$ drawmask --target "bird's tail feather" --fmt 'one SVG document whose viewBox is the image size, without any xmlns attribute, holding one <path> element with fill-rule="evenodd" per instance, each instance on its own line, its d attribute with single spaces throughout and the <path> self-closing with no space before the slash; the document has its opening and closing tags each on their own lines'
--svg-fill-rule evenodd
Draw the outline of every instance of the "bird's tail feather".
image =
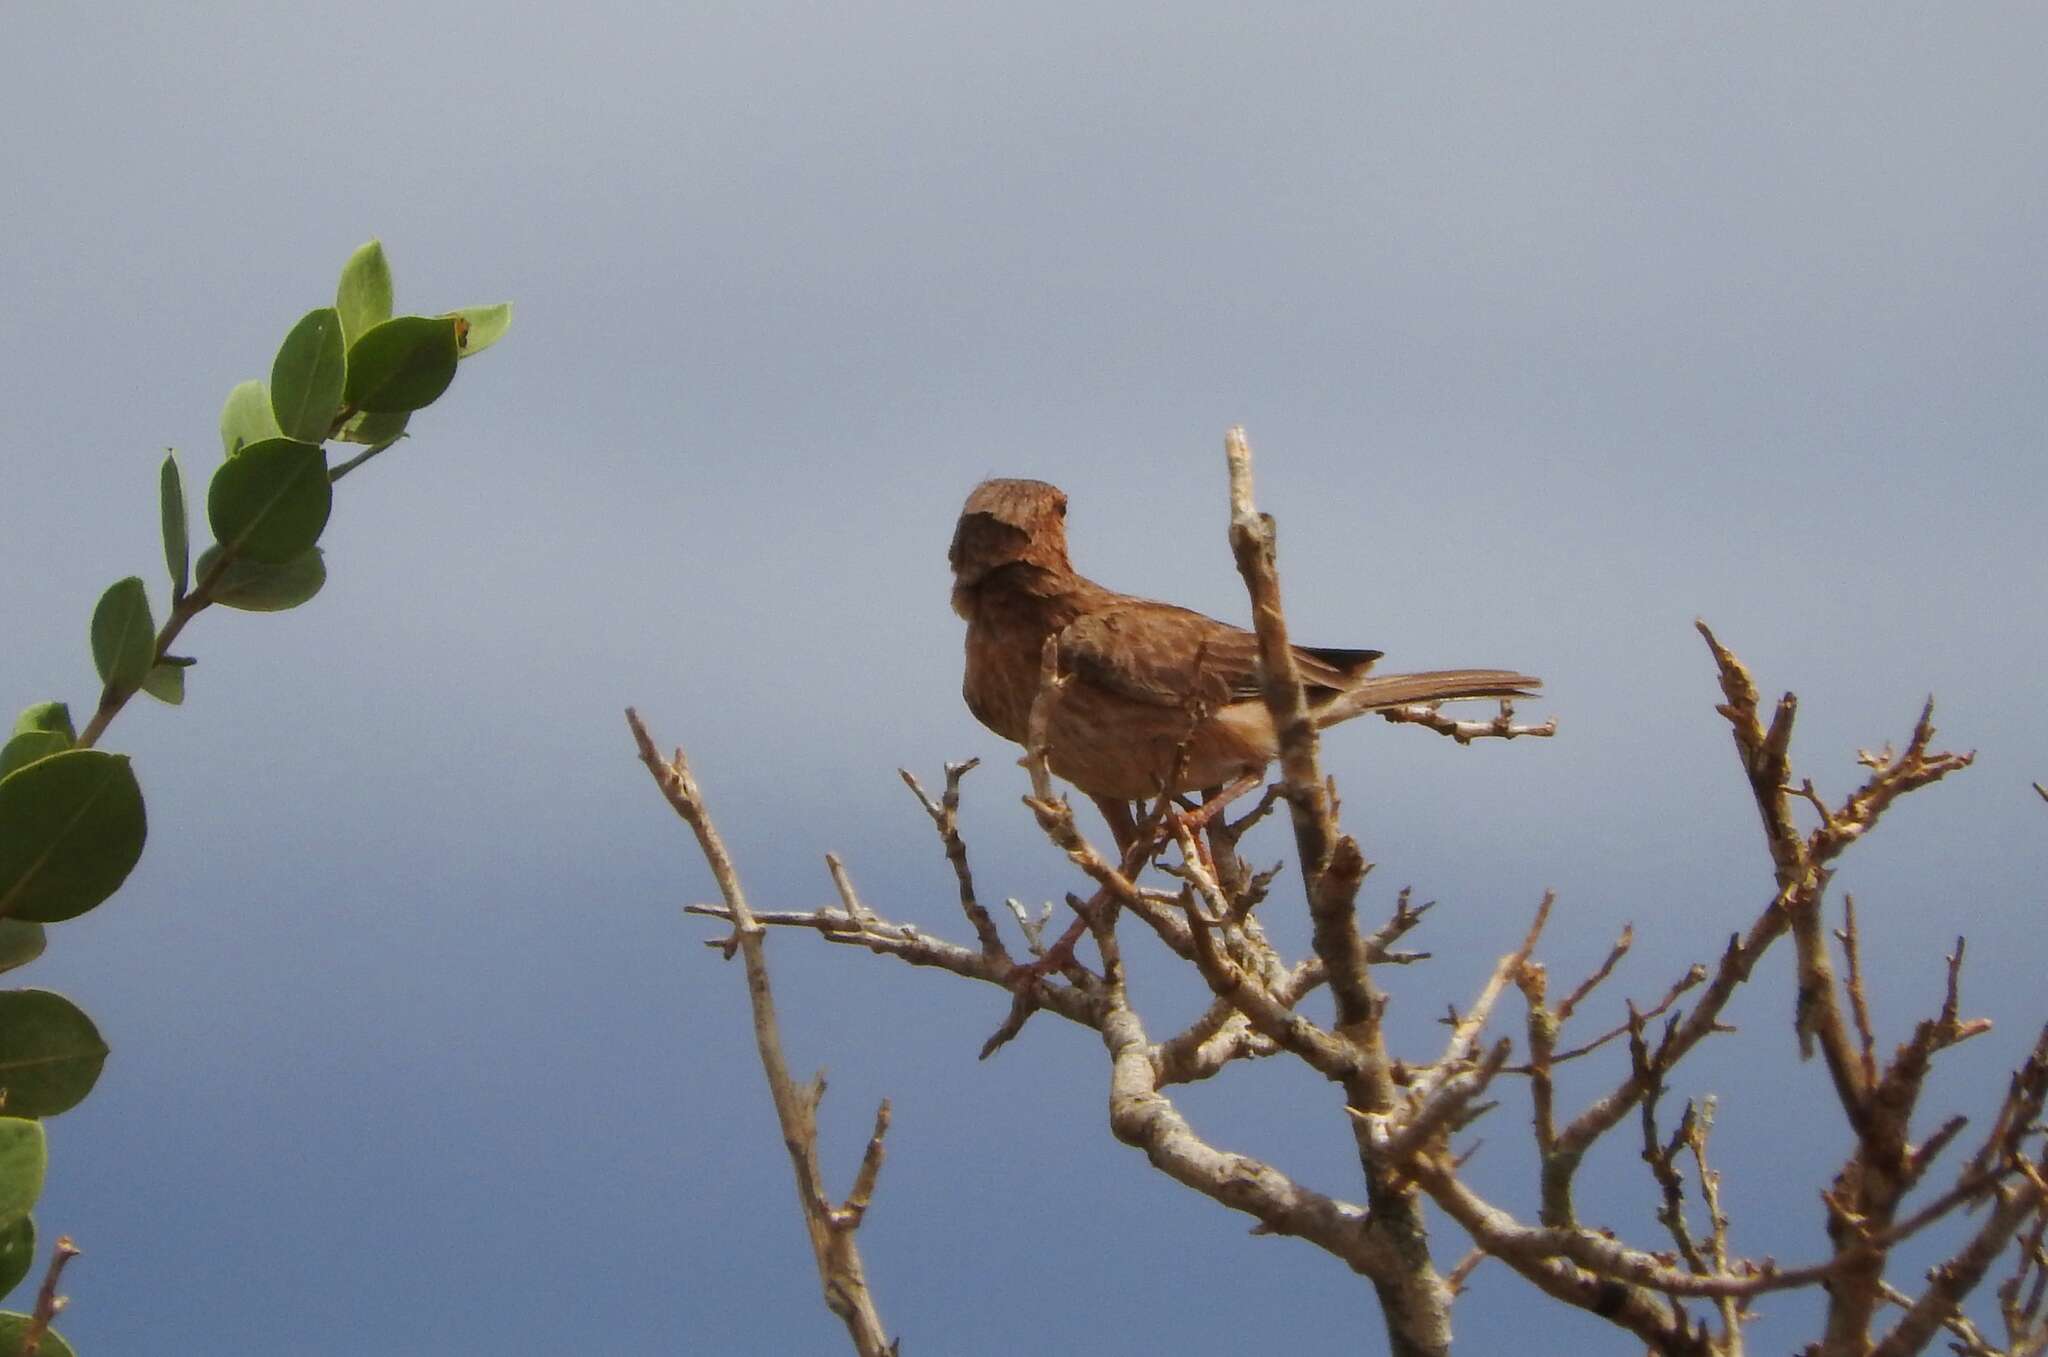
<svg viewBox="0 0 2048 1357">
<path fill-rule="evenodd" d="M 1358 680 L 1315 709 L 1316 725 L 1323 728 L 1369 711 L 1393 707 L 1467 699 L 1531 697 L 1542 680 L 1513 671 L 1488 669 L 1461 669 L 1403 674 L 1373 675 Z"/>
</svg>

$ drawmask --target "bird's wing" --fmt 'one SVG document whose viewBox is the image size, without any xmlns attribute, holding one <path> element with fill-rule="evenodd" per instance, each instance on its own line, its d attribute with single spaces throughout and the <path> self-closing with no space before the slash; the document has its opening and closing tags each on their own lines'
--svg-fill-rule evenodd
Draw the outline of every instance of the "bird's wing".
<svg viewBox="0 0 2048 1357">
<path fill-rule="evenodd" d="M 1184 608 L 1144 599 L 1125 599 L 1082 615 L 1059 633 L 1060 670 L 1134 701 L 1179 708 L 1196 696 L 1210 702 L 1239 701 L 1259 696 L 1258 646 L 1255 634 Z M 1295 648 L 1304 682 L 1312 689 L 1346 688 L 1379 654 L 1373 651 Z"/>
</svg>

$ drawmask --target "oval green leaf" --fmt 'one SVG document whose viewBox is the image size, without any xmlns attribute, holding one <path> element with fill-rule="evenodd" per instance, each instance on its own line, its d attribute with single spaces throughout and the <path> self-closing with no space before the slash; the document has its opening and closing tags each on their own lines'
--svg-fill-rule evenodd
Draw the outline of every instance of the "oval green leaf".
<svg viewBox="0 0 2048 1357">
<path fill-rule="evenodd" d="M 283 435 L 274 414 L 268 388 L 264 382 L 252 379 L 236 386 L 230 393 L 223 408 L 220 424 L 224 453 L 232 458 L 248 446 Z"/>
<path fill-rule="evenodd" d="M 5 1092 L 0 1107 L 8 1116 L 42 1118 L 58 1115 L 80 1103 L 95 1084 L 110 1049 L 89 1017 L 62 995 L 39 989 L 0 991 L 0 1092 Z"/>
<path fill-rule="evenodd" d="M 14 733 L 18 734 L 33 731 L 51 731 L 63 733 L 67 743 L 75 742 L 76 736 L 67 705 L 61 702 L 52 701 L 31 705 L 21 712 L 14 727 Z"/>
<path fill-rule="evenodd" d="M 314 444 L 279 438 L 250 445 L 217 469 L 208 491 L 208 517 L 216 538 L 227 554 L 272 564 L 287 562 L 311 548 L 325 526 L 331 509 L 332 491 L 323 450 Z"/>
<path fill-rule="evenodd" d="M 372 328 L 391 318 L 393 310 L 393 282 L 380 240 L 373 239 L 354 252 L 343 268 L 337 290 L 336 310 L 340 319 L 344 341 L 348 345 Z"/>
<path fill-rule="evenodd" d="M 31 1216 L 24 1217 L 0 1232 L 0 1296 L 10 1292 L 23 1281 L 33 1267 L 35 1252 L 35 1227 Z M 18 1344 L 11 1350 L 19 1352 Z"/>
<path fill-rule="evenodd" d="M 108 688 L 130 692 L 141 684 L 155 660 L 156 633 L 143 580 L 132 576 L 116 582 L 103 593 L 95 609 L 90 628 L 91 647 L 97 671 Z"/>
<path fill-rule="evenodd" d="M 46 946 L 46 934 L 42 925 L 20 920 L 0 919 L 0 972 L 16 969 L 33 961 L 42 954 Z M 0 1294 L 4 1294 L 4 1288 L 0 1288 Z"/>
<path fill-rule="evenodd" d="M 45 1139 L 41 1123 L 30 1119 L 0 1115 L 0 1229 L 28 1215 L 40 1196 L 46 1164 Z"/>
<path fill-rule="evenodd" d="M 11 737 L 0 749 L 0 778 L 37 760 L 70 749 L 72 742 L 60 731 L 28 731 Z"/>
<path fill-rule="evenodd" d="M 0 1352 L 19 1353 L 31 1320 L 29 1315 L 12 1312 L 0 1312 Z M 41 1336 L 36 1357 L 76 1357 L 75 1351 L 55 1329 L 46 1329 Z"/>
<path fill-rule="evenodd" d="M 459 354 L 456 337 L 457 325 L 453 318 L 409 316 L 386 321 L 365 332 L 349 349 L 345 403 L 361 411 L 396 414 L 428 406 L 443 393 L 453 378 Z"/>
<path fill-rule="evenodd" d="M 183 597 L 189 585 L 189 550 L 188 517 L 179 468 L 174 455 L 167 451 L 160 473 L 160 502 L 162 533 L 167 567 L 171 579 L 174 600 Z"/>
<path fill-rule="evenodd" d="M 118 888 L 138 861 L 147 834 L 143 800 L 127 757 L 94 750 L 71 750 L 34 762 L 0 779 L 0 916 L 44 923 L 65 921 L 97 906 Z"/>
<path fill-rule="evenodd" d="M 387 446 L 402 436 L 409 418 L 409 413 L 365 413 L 353 416 L 335 436 L 339 441 L 375 446 Z"/>
<path fill-rule="evenodd" d="M 458 358 L 472 357 L 497 342 L 509 328 L 512 316 L 512 304 L 507 302 L 483 306 L 463 308 L 450 314 L 457 322 Z"/>
<path fill-rule="evenodd" d="M 272 565 L 246 560 L 233 560 L 208 592 L 212 601 L 241 610 L 261 612 L 283 611 L 299 606 L 318 594 L 327 579 L 322 550 L 316 547 L 287 563 Z M 201 554 L 197 576 L 204 579 L 220 555 L 217 545 Z"/>
<path fill-rule="evenodd" d="M 311 310 L 291 329 L 274 359 L 269 388 L 274 418 L 284 437 L 317 444 L 325 440 L 341 401 L 346 356 L 340 319 L 334 307 Z"/>
<path fill-rule="evenodd" d="M 142 680 L 141 690 L 156 699 L 169 705 L 181 705 L 185 696 L 184 672 L 185 666 L 161 663 L 152 667 Z"/>
</svg>

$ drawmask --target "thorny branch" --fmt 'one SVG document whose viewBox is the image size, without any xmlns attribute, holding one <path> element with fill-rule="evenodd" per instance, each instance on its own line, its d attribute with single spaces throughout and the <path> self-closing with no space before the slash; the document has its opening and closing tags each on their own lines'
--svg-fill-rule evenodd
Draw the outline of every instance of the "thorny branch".
<svg viewBox="0 0 2048 1357">
<path fill-rule="evenodd" d="M 855 1237 L 874 1190 L 889 1122 L 889 1102 L 882 1102 L 850 1196 L 836 1207 L 825 1192 L 818 1154 L 816 1114 L 826 1088 L 821 1075 L 799 1087 L 791 1077 L 782 1047 L 763 946 L 764 926 L 751 912 L 730 856 L 706 810 L 700 790 L 681 750 L 664 761 L 636 712 L 629 708 L 625 714 L 642 760 L 672 808 L 689 825 L 721 891 L 734 932 L 721 945 L 729 959 L 736 949 L 744 961 L 757 1048 L 795 1175 L 799 1200 L 828 1308 L 842 1320 L 859 1357 L 892 1357 L 897 1348 L 884 1331 L 869 1288 Z M 847 884 L 850 914 L 860 912 Z"/>
<path fill-rule="evenodd" d="M 1547 894 L 1520 946 L 1502 957 L 1434 1057 L 1404 1062 L 1388 1051 L 1374 966 L 1427 960 L 1429 953 L 1396 950 L 1427 913 L 1402 890 L 1387 921 L 1369 935 L 1359 926 L 1359 892 L 1371 865 L 1341 826 L 1288 640 L 1275 563 L 1275 526 L 1253 504 L 1249 445 L 1230 431 L 1231 546 L 1251 600 L 1265 701 L 1280 739 L 1279 777 L 1237 822 L 1163 798 L 1117 833 L 1137 837 L 1115 857 L 1092 845 L 1050 779 L 1042 733 L 1064 683 L 1048 653 L 1032 718 L 1027 806 L 1043 833 L 1094 883 L 1093 897 L 1066 896 L 1077 921 L 1057 945 L 1043 941 L 1050 918 L 1007 900 L 1031 961 L 1014 958 L 976 889 L 957 815 L 966 763 L 949 765 L 939 798 L 902 773 L 938 834 L 974 944 L 966 946 L 870 909 L 837 859 L 828 859 L 839 905 L 751 913 L 679 757 L 663 764 L 634 723 L 650 768 L 696 832 L 725 901 L 688 910 L 731 922 L 734 935 L 711 945 L 756 956 L 761 930 L 785 926 L 1004 990 L 1012 1006 L 989 1051 L 1041 1010 L 1099 1033 L 1110 1061 L 1110 1129 L 1175 1180 L 1257 1220 L 1254 1233 L 1296 1235 L 1334 1255 L 1376 1287 L 1395 1354 L 1448 1354 L 1451 1306 L 1489 1257 L 1550 1297 L 1612 1323 L 1653 1353 L 1740 1357 L 1756 1297 L 1793 1290 L 1818 1291 L 1826 1312 L 1816 1357 L 1904 1357 L 1945 1333 L 1967 1357 L 2048 1357 L 2048 1171 L 2041 1118 L 2048 1091 L 2048 1029 L 2012 1081 L 1974 1150 L 1939 1188 L 1928 1179 L 1967 1121 L 1953 1114 L 1915 1141 L 1912 1118 L 1937 1056 L 1990 1026 L 1961 1014 L 1962 939 L 1948 959 L 1944 1001 L 1889 1057 L 1880 1058 L 1861 912 L 1845 897 L 1840 928 L 1826 927 L 1823 902 L 1837 862 L 1899 798 L 1970 765 L 1972 755 L 1935 752 L 1930 700 L 1902 750 L 1860 754 L 1863 783 L 1833 805 L 1791 767 L 1796 698 L 1786 693 L 1769 710 L 1743 663 L 1700 624 L 1719 676 L 1726 720 L 1765 835 L 1775 887 L 1712 963 L 1691 966 L 1645 1006 L 1630 999 L 1591 1036 L 1567 1043 L 1564 1032 L 1618 976 L 1636 937 L 1626 928 L 1594 970 L 1556 1001 L 1536 952 L 1554 902 Z M 1721 1016 L 1768 950 L 1788 936 L 1795 956 L 1794 1038 L 1814 1053 L 1852 1145 L 1822 1200 L 1830 1251 L 1797 1267 L 1738 1251 L 1707 1150 L 1714 1100 L 1687 1098 L 1668 1132 L 1659 1115 L 1679 1064 L 1708 1037 L 1732 1031 Z M 1364 1178 L 1364 1206 L 1313 1190 L 1271 1164 L 1209 1144 L 1166 1095 L 1173 1085 L 1222 1076 L 1241 1061 L 1289 1056 L 1340 1089 Z M 1452 1141 L 1486 1111 L 1503 1074 L 1528 1080 L 1538 1221 L 1527 1224 L 1474 1189 Z M 1573 1185 L 1590 1149 L 1633 1116 L 1662 1247 L 1579 1220 Z M 1277 869 L 1253 873 L 1237 855 L 1243 834 L 1282 801 L 1290 812 L 1313 938 L 1310 956 L 1284 958 L 1259 923 Z M 1178 1033 L 1152 1042 L 1137 1008 L 1116 925 L 1127 911 L 1202 980 L 1211 1002 Z M 850 1237 L 873 1190 L 887 1105 L 846 1203 L 834 1208 L 816 1188 L 815 1145 L 797 1171 L 803 1205 L 858 1264 Z M 1560 1110 L 1556 1068 L 1619 1043 L 1628 1055 L 1617 1078 L 1577 1111 Z M 1493 721 L 1455 721 L 1426 706 L 1381 713 L 1466 741 L 1554 734 L 1555 722 L 1520 726 L 1506 703 Z M 1948 1255 L 1911 1288 L 1887 1277 L 1897 1245 L 1968 1219 Z M 1470 1240 L 1448 1274 L 1436 1272 L 1422 1210 L 1428 1199 Z M 1996 1344 L 1962 1307 L 2004 1258 L 2011 1264 L 1992 1290 L 2005 1335 Z M 1512 986 L 1527 1009 L 1520 1043 L 1486 1034 L 1494 1006 Z M 1300 1010 L 1304 999 L 1327 986 L 1337 1019 L 1327 1028 Z M 800 1092 L 797 1125 L 814 1136 L 815 1091 Z M 1071 946 L 1092 935 L 1100 969 L 1080 964 Z M 1174 881 L 1170 891 L 1147 884 L 1150 867 Z"/>
</svg>

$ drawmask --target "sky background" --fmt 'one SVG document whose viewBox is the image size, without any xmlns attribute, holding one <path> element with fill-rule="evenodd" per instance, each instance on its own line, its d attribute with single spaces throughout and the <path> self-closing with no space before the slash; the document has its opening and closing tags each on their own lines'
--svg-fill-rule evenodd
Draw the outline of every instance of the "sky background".
<svg viewBox="0 0 2048 1357">
<path fill-rule="evenodd" d="M 1224 428 L 1248 426 L 1297 637 L 1386 650 L 1389 668 L 1508 664 L 1544 676 L 1558 739 L 1471 748 L 1373 722 L 1326 740 L 1381 917 L 1401 884 L 1444 903 L 1417 938 L 1438 960 L 1389 976 L 1396 1040 L 1425 1055 L 1550 887 L 1560 901 L 1543 957 L 1567 985 L 1633 920 L 1638 949 L 1584 1019 L 1590 1033 L 1718 949 L 1769 897 L 1769 866 L 1692 619 L 1706 616 L 1772 692 L 1799 692 L 1798 764 L 1838 798 L 1860 747 L 1902 740 L 1930 690 L 1945 746 L 1981 751 L 1971 772 L 1905 804 L 1848 861 L 1888 1047 L 1939 1000 L 1942 952 L 1967 931 L 1966 1007 L 1999 1027 L 1949 1058 L 1928 1107 L 1986 1113 L 2043 1016 L 2044 586 L 2048 11 L 2032 6 L 598 6 L 425 7 L 7 7 L 0 50 L 0 626 L 0 696 L 93 704 L 86 620 L 106 583 L 139 572 L 164 610 L 155 466 L 176 445 L 196 490 L 218 462 L 217 410 L 373 234 L 390 252 L 402 311 L 514 299 L 516 325 L 390 453 L 339 487 L 323 595 L 288 615 L 205 614 L 180 647 L 199 657 L 182 710 L 137 700 L 105 742 L 136 757 L 152 834 L 129 885 L 15 978 L 72 995 L 115 1047 L 94 1096 L 56 1122 L 41 1227 L 79 1239 L 64 1329 L 84 1353 L 836 1352 L 845 1342 L 818 1295 L 748 1028 L 742 981 L 678 907 L 714 893 L 692 843 L 633 758 L 622 707 L 689 750 L 757 908 L 826 904 L 831 849 L 880 912 L 964 937 L 944 859 L 896 774 L 978 754 L 964 816 L 984 898 L 1057 899 L 1080 881 L 1018 807 L 1024 774 L 962 707 L 944 551 L 960 499 L 987 474 L 1038 476 L 1066 487 L 1077 563 L 1111 585 L 1245 618 L 1225 539 Z M 831 1069 L 824 1155 L 843 1190 L 878 1097 L 895 1100 L 890 1159 L 861 1240 L 884 1317 L 909 1353 L 1184 1352 L 1384 1350 L 1370 1290 L 1329 1258 L 1178 1189 L 1109 1135 L 1100 1043 L 1043 1018 L 992 1062 L 974 1061 L 1007 996 L 796 935 L 771 949 L 792 1063 Z M 1789 956 L 1775 954 L 1673 1092 L 1715 1094 L 1735 1246 L 1801 1263 L 1820 1250 L 1818 1191 L 1848 1145 L 1819 1070 L 1791 1054 Z M 1176 1095 L 1202 1132 L 1347 1200 L 1361 1193 L 1334 1093 L 1278 1062 Z M 1455 1313 L 1463 1351 L 1634 1350 L 1489 1265 Z M 1654 1246 L 1652 1186 L 1624 1143 L 1586 1171 L 1585 1216 Z M 1508 1088 L 1472 1172 L 1516 1211 L 1533 1201 L 1525 1093 Z M 1200 1008 L 1194 988 L 1134 948 L 1155 1038 Z M 1806 1336 L 1804 1302 L 1769 1299 L 1760 1341 L 1784 1350 Z M 1297 954 L 1306 931 L 1290 876 L 1265 918 Z M 1570 1106 L 1619 1073 L 1619 1055 L 1565 1085 Z"/>
</svg>

